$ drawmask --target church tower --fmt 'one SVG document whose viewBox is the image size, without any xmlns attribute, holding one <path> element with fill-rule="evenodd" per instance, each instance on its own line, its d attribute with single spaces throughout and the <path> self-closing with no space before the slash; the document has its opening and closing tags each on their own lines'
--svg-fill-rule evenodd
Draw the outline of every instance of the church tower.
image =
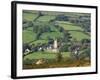
<svg viewBox="0 0 100 80">
<path fill-rule="evenodd" d="M 54 49 L 53 50 L 54 52 L 58 52 L 58 48 L 57 39 L 55 39 L 54 42 L 53 47 Z"/>
</svg>

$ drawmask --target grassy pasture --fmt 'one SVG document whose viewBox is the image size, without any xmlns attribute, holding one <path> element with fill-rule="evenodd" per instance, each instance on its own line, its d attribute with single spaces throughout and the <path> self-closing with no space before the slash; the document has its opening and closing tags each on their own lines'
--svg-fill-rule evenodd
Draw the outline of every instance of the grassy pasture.
<svg viewBox="0 0 100 80">
<path fill-rule="evenodd" d="M 59 32 L 45 32 L 47 33 L 43 33 L 41 36 L 42 39 L 46 39 L 47 41 L 48 37 L 50 38 L 53 38 L 54 39 L 62 36 L 63 34 Z"/>
<path fill-rule="evenodd" d="M 23 42 L 25 43 L 35 40 L 36 34 L 32 31 L 32 27 L 30 27 L 25 30 L 23 30 L 22 35 L 23 33 L 22 39 L 23 37 Z"/>
<path fill-rule="evenodd" d="M 29 59 L 39 59 L 43 58 L 48 59 L 55 59 L 56 57 L 56 53 L 48 52 L 34 52 L 30 54 L 25 56 L 24 59 L 24 60 L 28 58 Z M 70 56 L 70 52 L 63 52 L 61 53 L 63 57 L 69 57 Z"/>
<path fill-rule="evenodd" d="M 51 16 L 45 15 L 46 16 L 42 16 L 38 18 L 38 21 L 45 21 L 49 22 L 50 20 L 55 19 L 55 16 Z"/>
<path fill-rule="evenodd" d="M 73 39 L 75 39 L 79 41 L 83 39 L 89 39 L 90 37 L 90 36 L 86 34 L 83 32 L 82 33 L 83 29 L 81 27 L 77 26 L 72 23 L 65 21 L 67 22 L 63 21 L 57 21 L 59 25 L 65 29 L 65 30 L 69 30 L 68 31 L 71 35 Z"/>
<path fill-rule="evenodd" d="M 40 39 L 42 40 L 37 40 L 30 43 L 30 44 L 34 44 L 36 46 L 43 44 L 48 43 L 48 40 L 44 40 Z"/>
<path fill-rule="evenodd" d="M 83 29 L 81 27 L 77 26 L 76 25 L 66 21 L 57 21 L 57 22 L 59 25 L 60 26 L 64 28 L 66 30 L 78 30 L 83 31 Z"/>
<path fill-rule="evenodd" d="M 23 13 L 23 20 L 33 21 L 38 15 L 37 14 L 29 13 Z"/>
<path fill-rule="evenodd" d="M 69 31 L 70 35 L 71 33 L 72 38 L 73 38 L 79 41 L 83 39 L 89 39 L 90 37 L 90 36 L 85 34 L 84 32 L 74 31 Z"/>
</svg>

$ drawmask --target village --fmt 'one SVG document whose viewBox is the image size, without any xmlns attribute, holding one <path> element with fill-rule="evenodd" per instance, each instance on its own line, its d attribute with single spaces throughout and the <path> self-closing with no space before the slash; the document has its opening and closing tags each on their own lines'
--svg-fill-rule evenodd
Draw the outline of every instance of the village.
<svg viewBox="0 0 100 80">
<path fill-rule="evenodd" d="M 23 10 L 23 42 L 22 46 L 23 50 L 23 69 L 27 69 L 42 68 L 47 68 L 66 67 L 88 66 L 92 65 L 90 63 L 91 56 L 90 55 L 90 42 L 91 44 L 90 37 L 90 30 L 89 26 L 90 22 L 90 14 L 76 13 L 64 13 L 54 12 L 36 11 L 29 11 L 25 10 L 24 12 Z M 88 22 L 84 22 L 87 20 L 88 20 Z M 58 14 L 55 14 L 56 13 Z M 74 16 L 75 15 L 77 16 Z M 83 25 L 84 24 L 86 25 Z"/>
<path fill-rule="evenodd" d="M 30 53 L 30 52 L 41 51 L 45 51 L 57 53 L 59 51 L 57 41 L 58 40 L 54 40 L 54 43 L 50 43 L 47 45 L 43 45 L 35 47 L 32 48 L 32 50 L 29 46 L 25 47 L 24 52 L 23 50 L 24 55 L 26 55 Z"/>
</svg>

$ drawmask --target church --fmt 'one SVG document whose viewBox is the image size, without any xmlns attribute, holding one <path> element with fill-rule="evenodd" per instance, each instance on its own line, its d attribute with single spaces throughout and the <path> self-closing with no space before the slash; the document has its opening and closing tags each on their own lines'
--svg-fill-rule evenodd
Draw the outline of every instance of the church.
<svg viewBox="0 0 100 80">
<path fill-rule="evenodd" d="M 52 52 L 57 53 L 59 51 L 58 48 L 58 43 L 56 38 L 53 43 L 54 44 L 50 44 L 47 48 L 46 50 Z"/>
</svg>

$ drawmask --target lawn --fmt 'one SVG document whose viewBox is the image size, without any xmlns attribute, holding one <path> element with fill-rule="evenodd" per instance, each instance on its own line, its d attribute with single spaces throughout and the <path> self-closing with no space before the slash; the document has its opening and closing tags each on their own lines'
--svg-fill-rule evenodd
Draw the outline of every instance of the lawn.
<svg viewBox="0 0 100 80">
<path fill-rule="evenodd" d="M 90 39 L 90 36 L 84 33 L 85 32 L 75 31 L 69 31 L 70 35 L 71 33 L 72 38 L 78 40 L 79 41 L 83 39 Z"/>
</svg>

